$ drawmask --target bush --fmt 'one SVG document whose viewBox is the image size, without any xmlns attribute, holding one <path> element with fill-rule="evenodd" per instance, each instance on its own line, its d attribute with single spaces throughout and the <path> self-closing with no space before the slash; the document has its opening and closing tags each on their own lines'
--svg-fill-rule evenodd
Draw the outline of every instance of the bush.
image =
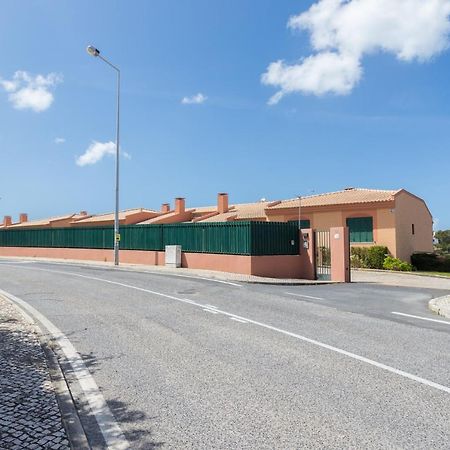
<svg viewBox="0 0 450 450">
<path fill-rule="evenodd" d="M 369 268 L 376 269 L 383 269 L 383 265 L 386 257 L 389 256 L 389 251 L 387 247 L 381 246 L 374 246 L 368 248 L 367 257 L 367 264 Z"/>
<path fill-rule="evenodd" d="M 387 247 L 383 246 L 374 246 L 370 247 L 351 247 L 351 254 L 350 258 L 351 262 L 351 267 L 357 268 L 383 269 L 383 263 L 386 255 L 389 255 L 389 251 Z"/>
<path fill-rule="evenodd" d="M 433 253 L 416 253 L 411 256 L 412 263 L 418 270 L 427 271 L 450 272 L 450 256 L 443 256 Z"/>
<path fill-rule="evenodd" d="M 387 270 L 402 271 L 412 271 L 414 267 L 410 264 L 397 258 L 391 257 L 392 256 L 387 256 L 384 261 L 383 266 L 383 268 Z"/>
</svg>

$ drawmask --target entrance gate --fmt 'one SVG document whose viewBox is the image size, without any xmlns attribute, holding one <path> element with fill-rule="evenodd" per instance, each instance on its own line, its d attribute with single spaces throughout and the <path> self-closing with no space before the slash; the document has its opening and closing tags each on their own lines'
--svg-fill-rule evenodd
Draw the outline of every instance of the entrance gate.
<svg viewBox="0 0 450 450">
<path fill-rule="evenodd" d="M 315 231 L 315 257 L 316 279 L 319 280 L 331 280 L 331 256 L 330 235 L 330 231 Z"/>
</svg>

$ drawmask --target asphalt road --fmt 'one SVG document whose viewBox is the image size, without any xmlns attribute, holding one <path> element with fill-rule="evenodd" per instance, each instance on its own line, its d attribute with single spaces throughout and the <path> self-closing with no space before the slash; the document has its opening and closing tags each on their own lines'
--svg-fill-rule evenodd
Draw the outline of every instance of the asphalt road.
<svg viewBox="0 0 450 450">
<path fill-rule="evenodd" d="M 206 280 L 93 267 L 36 262 L 24 263 L 2 260 L 0 264 L 0 288 L 24 300 L 43 314 L 67 336 L 83 358 L 132 448 L 255 449 L 344 448 L 450 448 L 450 321 L 434 315 L 427 309 L 427 300 L 449 293 L 445 291 L 358 283 L 347 285 L 294 286 L 232 285 Z M 93 448 L 103 448 L 103 438 L 85 402 L 85 395 L 66 366 Z"/>
</svg>

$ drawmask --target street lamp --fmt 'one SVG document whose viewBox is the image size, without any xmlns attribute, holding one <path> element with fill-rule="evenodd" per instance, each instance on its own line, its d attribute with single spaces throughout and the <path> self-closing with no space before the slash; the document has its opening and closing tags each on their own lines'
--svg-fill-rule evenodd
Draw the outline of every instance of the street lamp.
<svg viewBox="0 0 450 450">
<path fill-rule="evenodd" d="M 120 240 L 119 227 L 119 141 L 120 119 L 120 69 L 111 63 L 101 55 L 99 50 L 90 45 L 86 49 L 89 55 L 100 58 L 117 72 L 117 105 L 116 128 L 116 147 L 115 170 L 115 202 L 114 225 L 114 264 L 119 266 L 119 244 Z"/>
<path fill-rule="evenodd" d="M 299 201 L 298 214 L 298 228 L 301 232 L 301 195 L 298 195 L 297 197 Z"/>
</svg>

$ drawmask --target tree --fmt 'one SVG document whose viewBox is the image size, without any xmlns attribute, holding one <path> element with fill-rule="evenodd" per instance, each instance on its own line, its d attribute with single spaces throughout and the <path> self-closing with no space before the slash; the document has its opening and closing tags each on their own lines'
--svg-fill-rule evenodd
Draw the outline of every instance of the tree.
<svg viewBox="0 0 450 450">
<path fill-rule="evenodd" d="M 436 231 L 435 236 L 438 240 L 440 242 L 436 245 L 437 249 L 441 251 L 446 253 L 450 253 L 450 230 L 439 230 L 441 231 Z"/>
</svg>

